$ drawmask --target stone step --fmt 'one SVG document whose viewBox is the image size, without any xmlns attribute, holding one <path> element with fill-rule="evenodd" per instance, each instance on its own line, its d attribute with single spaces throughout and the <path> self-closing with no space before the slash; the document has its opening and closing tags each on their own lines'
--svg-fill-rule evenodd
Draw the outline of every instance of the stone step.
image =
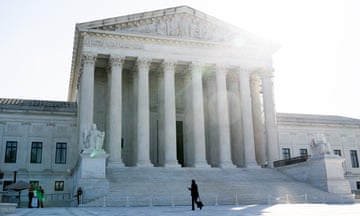
<svg viewBox="0 0 360 216">
<path fill-rule="evenodd" d="M 232 168 L 228 169 L 214 168 L 206 168 L 202 169 L 194 168 L 151 168 L 125 167 L 127 168 L 107 169 L 107 177 L 110 183 L 110 192 L 106 197 L 93 201 L 92 205 L 97 202 L 100 206 L 104 205 L 111 206 L 140 206 L 163 205 L 190 205 L 191 200 L 188 188 L 193 178 L 198 184 L 201 198 L 205 205 L 232 204 L 258 204 L 281 203 L 304 203 L 308 202 L 321 203 L 348 203 L 353 202 L 352 196 L 341 196 L 325 192 L 313 187 L 309 184 L 297 182 L 285 175 L 272 169 L 264 168 L 247 169 L 243 168 Z"/>
</svg>

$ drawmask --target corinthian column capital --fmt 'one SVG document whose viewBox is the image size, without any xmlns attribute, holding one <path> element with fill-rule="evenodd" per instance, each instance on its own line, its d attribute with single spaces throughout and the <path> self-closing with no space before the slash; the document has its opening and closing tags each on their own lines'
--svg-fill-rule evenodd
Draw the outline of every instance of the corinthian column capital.
<svg viewBox="0 0 360 216">
<path fill-rule="evenodd" d="M 176 65 L 177 61 L 172 59 L 166 59 L 165 61 L 164 59 L 163 65 L 162 65 L 164 69 L 164 71 L 174 70 L 174 69 Z"/>
<path fill-rule="evenodd" d="M 87 52 L 83 53 L 82 59 L 82 63 L 85 64 L 95 64 L 96 59 L 97 55 L 98 54 L 90 52 Z"/>
<path fill-rule="evenodd" d="M 111 56 L 110 59 L 110 65 L 113 67 L 120 67 L 124 64 L 125 58 L 124 56 Z"/>
<path fill-rule="evenodd" d="M 145 70 L 149 70 L 151 63 L 151 59 L 149 58 L 143 57 L 139 57 L 136 62 L 137 66 L 139 70 L 141 69 Z"/>
</svg>

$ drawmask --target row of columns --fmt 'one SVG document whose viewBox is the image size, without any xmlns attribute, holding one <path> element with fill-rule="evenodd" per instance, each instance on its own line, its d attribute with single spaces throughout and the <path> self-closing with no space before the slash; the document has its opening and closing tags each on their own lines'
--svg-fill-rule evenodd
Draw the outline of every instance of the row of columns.
<svg viewBox="0 0 360 216">
<path fill-rule="evenodd" d="M 109 110 L 110 114 L 109 131 L 109 166 L 119 167 L 124 166 L 121 156 L 122 118 L 122 74 L 125 57 L 121 56 L 110 56 L 111 69 Z M 149 76 L 150 59 L 138 57 L 137 62 L 137 138 L 137 161 L 136 165 L 141 167 L 152 166 L 150 159 L 150 145 Z M 206 148 L 202 77 L 202 67 L 200 63 L 192 63 L 189 68 L 190 72 L 190 88 L 191 105 L 188 109 L 193 113 L 191 117 L 192 141 L 194 148 L 194 158 L 193 167 L 209 167 L 206 161 Z M 165 158 L 165 167 L 179 167 L 176 156 L 176 116 L 175 93 L 175 70 L 176 62 L 172 60 L 165 60 L 163 64 L 163 107 Z M 231 157 L 231 146 L 230 135 L 229 112 L 226 82 L 226 68 L 219 64 L 216 68 L 216 83 L 218 131 L 220 148 L 219 149 L 219 167 L 234 167 Z M 240 93 L 243 135 L 245 164 L 246 167 L 257 167 L 255 152 L 254 131 L 250 83 L 250 72 L 243 68 L 238 73 L 238 79 L 240 86 Z M 96 55 L 92 54 L 83 54 L 83 68 L 81 76 L 79 107 L 79 125 L 80 132 L 87 130 L 91 125 L 93 120 L 94 88 L 94 78 Z M 262 82 L 263 86 L 263 99 L 264 105 L 267 152 L 269 162 L 278 159 L 277 134 L 271 77 L 265 75 Z"/>
</svg>

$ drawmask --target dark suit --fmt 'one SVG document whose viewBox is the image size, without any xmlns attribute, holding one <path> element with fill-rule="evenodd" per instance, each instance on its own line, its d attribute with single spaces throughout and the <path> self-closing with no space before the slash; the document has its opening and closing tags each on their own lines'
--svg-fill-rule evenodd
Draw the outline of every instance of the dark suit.
<svg viewBox="0 0 360 216">
<path fill-rule="evenodd" d="M 197 201 L 197 200 L 199 197 L 198 187 L 196 183 L 195 184 L 195 180 L 192 180 L 192 183 L 190 188 L 188 189 L 191 191 L 192 203 L 192 210 L 195 210 L 195 204 Z"/>
</svg>

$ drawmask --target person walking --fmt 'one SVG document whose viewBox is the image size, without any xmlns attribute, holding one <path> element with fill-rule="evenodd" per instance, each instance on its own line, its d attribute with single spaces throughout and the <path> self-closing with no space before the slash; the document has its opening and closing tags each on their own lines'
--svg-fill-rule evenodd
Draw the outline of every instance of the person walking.
<svg viewBox="0 0 360 216">
<path fill-rule="evenodd" d="M 198 187 L 195 181 L 196 180 L 192 180 L 191 185 L 188 189 L 191 191 L 192 203 L 192 211 L 196 210 L 195 209 L 195 204 L 197 204 L 197 199 L 199 198 L 199 194 Z"/>
<path fill-rule="evenodd" d="M 34 197 L 34 190 L 32 185 L 31 185 L 28 192 L 28 208 L 32 208 L 32 200 Z"/>
</svg>

